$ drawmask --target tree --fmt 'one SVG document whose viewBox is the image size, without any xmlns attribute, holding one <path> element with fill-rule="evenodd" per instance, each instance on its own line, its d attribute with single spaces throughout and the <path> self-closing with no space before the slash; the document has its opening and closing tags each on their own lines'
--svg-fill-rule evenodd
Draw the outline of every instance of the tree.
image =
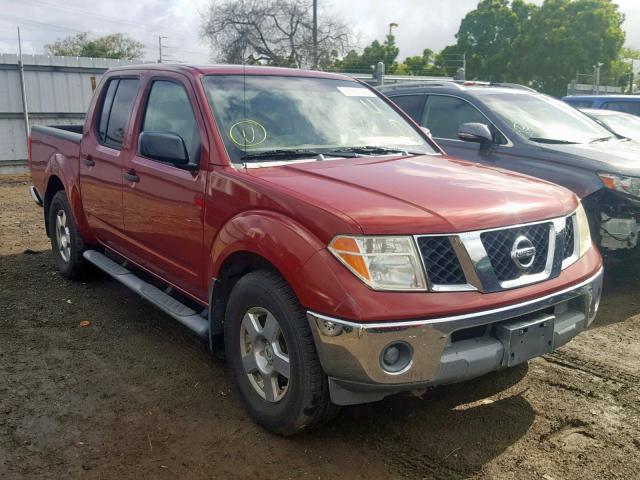
<svg viewBox="0 0 640 480">
<path fill-rule="evenodd" d="M 250 63 L 296 67 L 313 67 L 314 59 L 312 9 L 311 0 L 212 0 L 207 11 L 202 17 L 201 36 L 208 40 L 217 60 L 229 63 Z M 331 65 L 341 55 L 347 52 L 352 37 L 345 23 L 322 11 L 318 23 L 318 62 L 320 67 Z"/>
<path fill-rule="evenodd" d="M 508 77 L 513 43 L 521 34 L 524 26 L 529 19 L 536 7 L 521 0 L 515 0 L 511 3 L 507 0 L 481 0 L 476 9 L 468 13 L 463 19 L 456 36 L 458 50 L 466 54 L 467 77 L 486 80 L 503 81 Z"/>
<path fill-rule="evenodd" d="M 142 58 L 144 51 L 144 45 L 122 33 L 112 34 L 100 37 L 94 40 L 88 38 L 88 32 L 82 32 L 74 36 L 70 36 L 50 44 L 45 45 L 45 50 L 49 55 L 66 56 L 77 56 L 99 58 L 112 58 L 132 60 Z"/>
<path fill-rule="evenodd" d="M 631 89 L 632 71 L 634 65 L 636 71 L 640 64 L 640 50 L 627 47 L 621 49 L 619 56 L 610 63 L 603 71 L 601 77 L 601 84 L 620 86 L 627 90 Z"/>
<path fill-rule="evenodd" d="M 364 48 L 362 54 L 358 54 L 356 50 L 351 50 L 343 59 L 335 62 L 335 69 L 344 72 L 370 72 L 380 62 L 384 62 L 386 73 L 394 73 L 398 65 L 396 61 L 400 49 L 396 46 L 394 37 L 391 33 L 382 44 L 376 39 L 368 46 Z"/>
<path fill-rule="evenodd" d="M 545 0 L 542 6 L 533 11 L 529 20 L 525 22 L 521 37 L 515 42 L 511 57 L 511 75 L 514 80 L 530 82 L 533 86 L 553 95 L 560 96 L 566 94 L 568 83 L 575 78 L 577 72 L 591 72 L 595 64 L 599 63 L 608 66 L 618 58 L 626 36 L 621 27 L 625 17 L 619 10 L 617 5 L 608 0 Z"/>
<path fill-rule="evenodd" d="M 448 73 L 442 64 L 436 64 L 437 60 L 441 59 L 440 55 L 435 55 L 432 49 L 425 48 L 421 56 L 416 56 L 408 57 L 400 64 L 398 66 L 395 71 L 396 74 L 434 76 L 444 76 Z"/>
</svg>

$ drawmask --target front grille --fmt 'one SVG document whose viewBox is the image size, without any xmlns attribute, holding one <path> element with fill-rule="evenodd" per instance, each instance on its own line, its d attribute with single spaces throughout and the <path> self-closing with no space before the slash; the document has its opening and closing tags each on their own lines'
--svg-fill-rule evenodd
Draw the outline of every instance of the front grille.
<svg viewBox="0 0 640 480">
<path fill-rule="evenodd" d="M 575 250 L 574 228 L 574 222 L 575 214 L 566 219 L 565 236 L 563 252 L 563 259 L 567 259 L 573 256 Z"/>
<path fill-rule="evenodd" d="M 536 274 L 544 271 L 548 256 L 550 230 L 553 223 L 543 223 L 526 226 L 485 232 L 481 234 L 481 239 L 498 281 L 503 282 L 517 279 L 524 274 Z M 535 259 L 532 264 L 524 273 L 510 256 L 516 239 L 523 235 L 530 240 L 536 249 Z"/>
<path fill-rule="evenodd" d="M 448 237 L 444 236 L 436 236 L 432 237 L 418 237 L 418 246 L 422 255 L 428 278 L 431 284 L 442 285 L 463 285 L 467 283 L 462 269 L 455 252 Z"/>
</svg>

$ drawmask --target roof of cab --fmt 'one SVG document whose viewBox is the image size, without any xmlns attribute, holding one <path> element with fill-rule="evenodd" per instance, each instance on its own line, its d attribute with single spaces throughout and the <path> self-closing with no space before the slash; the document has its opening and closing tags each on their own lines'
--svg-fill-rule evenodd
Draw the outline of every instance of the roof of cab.
<svg viewBox="0 0 640 480">
<path fill-rule="evenodd" d="M 378 88 L 379 90 L 387 96 L 392 96 L 401 94 L 433 92 L 437 91 L 441 92 L 461 94 L 466 93 L 472 95 L 505 94 L 539 94 L 535 90 L 515 84 L 490 84 L 483 82 L 465 82 L 451 81 L 446 79 L 442 81 L 431 80 L 423 82 L 412 82 L 387 85 Z"/>
<path fill-rule="evenodd" d="M 122 66 L 109 69 L 109 72 L 116 71 L 146 70 L 161 71 L 171 71 L 189 74 L 206 75 L 239 75 L 243 74 L 252 75 L 270 75 L 324 78 L 340 80 L 353 80 L 350 76 L 338 74 L 318 71 L 279 67 L 265 66 L 243 65 L 208 64 L 199 65 L 193 64 L 142 64 Z"/>
</svg>

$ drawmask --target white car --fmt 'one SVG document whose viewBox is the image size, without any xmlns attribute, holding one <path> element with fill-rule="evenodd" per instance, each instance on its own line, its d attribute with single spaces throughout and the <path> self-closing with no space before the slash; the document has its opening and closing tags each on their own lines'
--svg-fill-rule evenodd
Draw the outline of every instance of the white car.
<svg viewBox="0 0 640 480">
<path fill-rule="evenodd" d="M 635 116 L 630 114 L 611 110 L 599 109 L 581 109 L 581 111 L 605 126 L 616 134 L 633 140 L 640 141 L 640 117 Z"/>
</svg>

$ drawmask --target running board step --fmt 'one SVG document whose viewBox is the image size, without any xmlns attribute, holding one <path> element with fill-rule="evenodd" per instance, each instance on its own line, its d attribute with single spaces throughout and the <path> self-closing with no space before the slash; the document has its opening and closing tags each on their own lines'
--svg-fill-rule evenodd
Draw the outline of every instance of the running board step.
<svg viewBox="0 0 640 480">
<path fill-rule="evenodd" d="M 88 250 L 83 253 L 85 259 L 111 276 L 178 321 L 197 334 L 202 337 L 207 337 L 209 326 L 208 320 L 201 315 L 156 287 L 142 280 L 129 270 L 99 252 L 92 250 Z"/>
</svg>

